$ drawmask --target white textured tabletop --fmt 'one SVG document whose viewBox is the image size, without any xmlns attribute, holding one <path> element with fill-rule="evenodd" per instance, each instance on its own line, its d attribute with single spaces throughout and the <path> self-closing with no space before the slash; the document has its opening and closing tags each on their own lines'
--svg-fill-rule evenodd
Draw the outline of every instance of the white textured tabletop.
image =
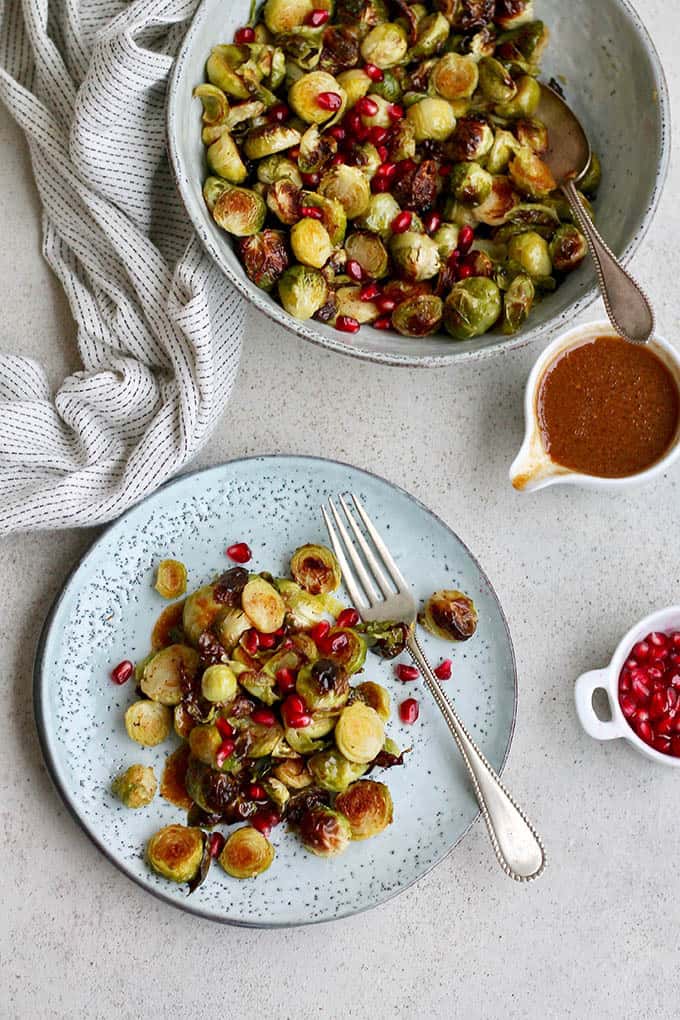
<svg viewBox="0 0 680 1020">
<path fill-rule="evenodd" d="M 650 609 L 680 601 L 680 566 L 677 537 L 680 468 L 650 487 L 615 498 L 561 487 L 523 498 L 509 488 L 506 470 L 522 436 L 521 394 L 536 348 L 460 369 L 415 372 L 364 365 L 305 345 L 251 312 L 236 396 L 196 466 L 260 452 L 320 453 L 366 467 L 404 486 L 442 515 L 480 557 L 506 609 L 515 643 L 519 670 L 519 718 L 506 778 L 543 833 L 551 860 L 543 879 L 525 888 L 509 882 L 496 865 L 480 822 L 453 855 L 421 882 L 381 909 L 330 925 L 270 933 L 224 928 L 181 913 L 151 898 L 110 865 L 79 830 L 55 794 L 41 759 L 31 711 L 31 665 L 39 627 L 64 578 L 96 535 L 94 531 L 17 536 L 0 542 L 0 567 L 4 591 L 0 621 L 0 664 L 6 701 L 0 720 L 0 887 L 2 892 L 0 1018 L 84 1017 L 385 1018 L 667 1018 L 678 1016 L 677 936 L 680 913 L 676 772 L 647 762 L 619 742 L 596 744 L 580 730 L 573 708 L 573 679 L 586 669 L 605 664 L 623 632 Z M 0 348 L 45 360 L 54 384 L 77 366 L 67 302 L 40 256 L 39 212 L 24 141 L 4 110 L 0 110 L 0 306 Z M 657 219 L 633 267 L 654 298 L 661 333 L 678 342 L 678 261 L 680 167 L 675 163 Z M 661 0 L 636 0 L 664 60 L 680 121 L 680 8 Z M 271 414 L 261 415 L 262 392 L 274 394 Z"/>
</svg>

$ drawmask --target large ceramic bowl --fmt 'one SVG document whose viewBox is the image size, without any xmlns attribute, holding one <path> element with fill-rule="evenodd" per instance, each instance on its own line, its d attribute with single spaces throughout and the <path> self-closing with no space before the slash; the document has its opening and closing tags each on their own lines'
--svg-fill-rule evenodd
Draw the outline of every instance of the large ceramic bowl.
<svg viewBox="0 0 680 1020">
<path fill-rule="evenodd" d="M 643 24 L 627 0 L 536 0 L 536 13 L 551 27 L 552 39 L 543 64 L 544 78 L 561 81 L 566 97 L 582 121 L 603 162 L 604 178 L 597 205 L 598 224 L 613 250 L 626 261 L 638 247 L 656 210 L 667 169 L 670 149 L 669 99 L 659 58 Z M 170 156 L 179 190 L 200 239 L 229 280 L 261 311 L 303 338 L 333 350 L 384 363 L 417 366 L 436 366 L 486 356 L 543 338 L 566 327 L 596 296 L 594 272 L 589 260 L 534 311 L 525 330 L 510 340 L 495 332 L 469 342 L 456 342 L 445 334 L 424 339 L 411 339 L 366 327 L 352 337 L 313 321 L 301 322 L 289 316 L 275 300 L 249 282 L 227 235 L 216 226 L 204 204 L 201 189 L 206 170 L 200 134 L 200 101 L 192 99 L 192 88 L 205 79 L 205 62 L 213 45 L 232 40 L 234 30 L 247 21 L 251 0 L 204 0 L 182 44 L 171 79 L 168 103 L 168 135 Z"/>
</svg>

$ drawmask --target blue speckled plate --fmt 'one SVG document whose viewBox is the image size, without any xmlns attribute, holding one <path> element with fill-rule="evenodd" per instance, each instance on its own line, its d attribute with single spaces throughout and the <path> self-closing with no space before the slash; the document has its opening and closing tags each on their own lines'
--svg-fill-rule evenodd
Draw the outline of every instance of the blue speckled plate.
<svg viewBox="0 0 680 1020">
<path fill-rule="evenodd" d="M 326 541 L 318 506 L 327 495 L 350 490 L 359 493 L 421 600 L 437 588 L 460 588 L 474 597 L 481 618 L 476 636 L 453 650 L 454 677 L 446 686 L 486 755 L 499 771 L 504 765 L 513 733 L 516 701 L 516 676 L 512 643 L 498 599 L 482 570 L 456 534 L 415 499 L 385 481 L 350 466 L 314 458 L 262 457 L 230 463 L 177 479 L 124 515 L 98 540 L 69 579 L 45 626 L 34 671 L 36 716 L 44 754 L 54 780 L 69 809 L 100 849 L 133 880 L 169 903 L 217 921 L 256 926 L 288 926 L 335 919 L 375 906 L 409 886 L 445 857 L 460 840 L 479 813 L 445 723 L 425 690 L 395 681 L 391 665 L 369 654 L 365 676 L 385 684 L 396 706 L 407 694 L 421 697 L 420 719 L 413 727 L 402 726 L 395 711 L 387 731 L 403 747 L 412 746 L 406 765 L 383 774 L 394 797 L 395 823 L 376 839 L 352 844 L 343 856 L 328 860 L 307 854 L 283 826 L 273 831 L 276 856 L 273 866 L 258 879 L 238 882 L 214 866 L 205 884 L 192 895 L 150 872 L 144 861 L 145 842 L 160 826 L 183 819 L 181 811 L 157 797 L 148 808 L 127 810 L 109 793 L 112 776 L 134 761 L 153 765 L 159 778 L 171 744 L 145 749 L 128 740 L 123 723 L 124 710 L 135 698 L 134 683 L 118 688 L 109 681 L 110 668 L 122 658 L 140 659 L 148 652 L 151 628 L 165 603 L 153 588 L 154 568 L 161 558 L 171 556 L 187 564 L 190 587 L 199 586 L 225 567 L 224 547 L 235 541 L 246 540 L 254 550 L 254 567 L 284 573 L 292 550 L 306 541 Z M 451 654 L 451 646 L 423 634 L 426 649 L 434 662 Z"/>
</svg>

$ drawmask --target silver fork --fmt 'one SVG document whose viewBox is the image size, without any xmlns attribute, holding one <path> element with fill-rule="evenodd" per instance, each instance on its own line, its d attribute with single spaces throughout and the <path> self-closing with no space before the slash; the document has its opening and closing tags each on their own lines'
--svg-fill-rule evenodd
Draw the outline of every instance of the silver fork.
<svg viewBox="0 0 680 1020">
<path fill-rule="evenodd" d="M 355 509 L 373 543 L 372 548 L 342 494 L 338 497 L 356 544 L 363 554 L 363 561 L 332 499 L 328 500 L 330 515 L 324 505 L 321 509 L 333 548 L 341 567 L 345 584 L 355 607 L 366 622 L 404 622 L 409 628 L 408 651 L 422 672 L 425 683 L 445 719 L 466 766 L 499 863 L 508 876 L 522 883 L 537 878 L 545 868 L 545 852 L 541 841 L 533 827 L 506 789 L 498 776 L 470 735 L 442 690 L 418 642 L 415 630 L 417 607 L 410 588 L 377 530 L 356 495 L 351 494 Z"/>
</svg>

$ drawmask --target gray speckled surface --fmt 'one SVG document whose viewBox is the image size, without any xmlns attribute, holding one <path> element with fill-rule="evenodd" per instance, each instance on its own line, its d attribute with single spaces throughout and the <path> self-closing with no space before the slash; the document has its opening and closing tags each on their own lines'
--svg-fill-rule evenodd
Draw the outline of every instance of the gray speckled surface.
<svg viewBox="0 0 680 1020">
<path fill-rule="evenodd" d="M 95 535 L 89 532 L 14 537 L 0 544 L 4 589 L 0 650 L 5 700 L 0 726 L 0 868 L 2 895 L 0 1017 L 182 1018 L 201 1012 L 245 1018 L 389 1017 L 560 1020 L 670 1018 L 677 1014 L 677 774 L 647 762 L 621 744 L 597 745 L 579 729 L 573 708 L 572 681 L 584 669 L 604 664 L 627 626 L 650 609 L 679 600 L 680 570 L 675 534 L 680 487 L 679 470 L 652 487 L 617 498 L 556 489 L 522 499 L 508 489 L 505 472 L 522 434 L 521 392 L 534 353 L 529 349 L 492 362 L 432 374 L 363 366 L 304 345 L 252 314 L 236 398 L 199 463 L 262 451 L 317 452 L 355 462 L 395 480 L 428 502 L 477 553 L 504 603 L 515 640 L 520 678 L 519 720 L 506 778 L 530 808 L 550 850 L 550 867 L 535 886 L 515 887 L 497 869 L 479 823 L 449 860 L 404 895 L 376 911 L 330 925 L 276 933 L 221 928 L 155 901 L 113 868 L 82 835 L 54 792 L 42 764 L 32 721 L 30 670 L 38 630 L 52 597 Z M 58 287 L 40 259 L 37 208 L 21 136 L 0 110 L 0 217 L 12 245 L 0 247 L 0 346 L 44 358 L 55 383 L 75 362 L 70 320 Z M 678 339 L 678 259 L 680 168 L 675 165 L 652 233 L 633 266 L 654 296 L 660 329 Z M 637 0 L 665 62 L 678 115 L 680 12 L 660 0 Z M 260 414 L 263 385 L 283 395 L 280 414 Z"/>
</svg>

